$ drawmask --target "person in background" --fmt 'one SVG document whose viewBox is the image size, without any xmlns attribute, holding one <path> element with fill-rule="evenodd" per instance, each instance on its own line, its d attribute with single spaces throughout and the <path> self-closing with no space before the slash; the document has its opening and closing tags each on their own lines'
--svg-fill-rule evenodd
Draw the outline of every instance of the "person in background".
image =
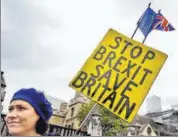
<svg viewBox="0 0 178 137">
<path fill-rule="evenodd" d="M 37 91 L 37 90 L 33 88 L 28 88 L 30 89 L 21 89 L 16 92 L 13 96 L 10 102 L 9 111 L 5 119 L 9 134 L 13 136 L 40 136 L 45 135 L 46 132 L 48 128 L 48 121 L 52 115 L 53 113 L 52 106 L 51 108 L 51 103 L 48 101 L 43 93 L 44 92 Z"/>
</svg>

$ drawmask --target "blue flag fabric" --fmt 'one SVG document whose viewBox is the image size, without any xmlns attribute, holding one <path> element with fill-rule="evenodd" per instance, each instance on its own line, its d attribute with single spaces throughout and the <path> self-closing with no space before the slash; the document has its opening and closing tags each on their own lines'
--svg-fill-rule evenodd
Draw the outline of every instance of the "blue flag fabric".
<svg viewBox="0 0 178 137">
<path fill-rule="evenodd" d="M 137 23 L 139 29 L 140 29 L 144 36 L 147 36 L 152 29 L 152 26 L 156 16 L 157 15 L 154 10 L 152 10 L 149 6 L 147 9 L 141 17 Z"/>
<path fill-rule="evenodd" d="M 168 22 L 168 20 L 160 13 L 158 13 L 156 16 L 152 26 L 152 29 L 164 31 L 172 31 L 176 29 Z"/>
</svg>

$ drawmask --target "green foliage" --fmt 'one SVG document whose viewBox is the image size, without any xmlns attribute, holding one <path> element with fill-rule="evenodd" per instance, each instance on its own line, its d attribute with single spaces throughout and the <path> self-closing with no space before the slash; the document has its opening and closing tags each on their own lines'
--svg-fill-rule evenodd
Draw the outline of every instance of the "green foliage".
<svg viewBox="0 0 178 137">
<path fill-rule="evenodd" d="M 79 112 L 77 116 L 77 118 L 80 122 L 81 124 L 82 122 L 89 112 L 93 106 L 94 104 L 93 100 L 92 102 L 91 102 L 88 104 L 82 104 L 82 105 Z"/>
<path fill-rule="evenodd" d="M 98 104 L 98 110 L 100 113 L 102 117 L 101 123 L 102 123 L 103 132 L 103 136 L 115 136 L 122 131 L 126 129 L 122 128 L 122 126 L 127 126 L 126 122 L 125 122 L 119 118 L 119 117 L 112 113 L 102 106 Z M 81 123 L 87 115 L 92 108 L 92 106 L 96 103 L 92 101 L 88 104 L 86 104 L 82 105 L 82 106 L 79 112 L 77 117 L 80 122 Z"/>
</svg>

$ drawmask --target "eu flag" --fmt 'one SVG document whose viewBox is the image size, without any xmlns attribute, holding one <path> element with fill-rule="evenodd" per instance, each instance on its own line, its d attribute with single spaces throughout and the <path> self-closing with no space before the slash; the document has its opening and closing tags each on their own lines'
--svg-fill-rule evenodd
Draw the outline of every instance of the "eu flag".
<svg viewBox="0 0 178 137">
<path fill-rule="evenodd" d="M 153 23 L 152 29 L 164 31 L 171 31 L 175 30 L 175 29 L 164 16 L 160 13 L 158 13 L 155 18 L 154 22 Z"/>
<path fill-rule="evenodd" d="M 157 14 L 156 14 L 154 10 L 152 10 L 149 6 L 147 9 L 143 14 L 139 20 L 137 24 L 139 29 L 140 29 L 144 36 L 147 36 L 148 34 L 152 29 L 152 25 Z"/>
</svg>

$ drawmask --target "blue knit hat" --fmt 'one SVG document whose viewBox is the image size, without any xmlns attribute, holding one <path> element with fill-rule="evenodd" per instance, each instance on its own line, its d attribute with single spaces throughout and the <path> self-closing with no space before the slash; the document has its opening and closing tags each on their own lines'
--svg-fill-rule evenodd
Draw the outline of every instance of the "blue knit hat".
<svg viewBox="0 0 178 137">
<path fill-rule="evenodd" d="M 36 111 L 38 114 L 42 119 L 42 120 L 47 121 L 49 120 L 53 113 L 52 106 L 51 108 L 51 103 L 46 99 L 43 93 L 44 92 L 40 92 L 33 88 L 28 88 L 30 89 L 21 89 L 16 92 L 13 96 L 11 102 L 14 100 L 23 100 L 27 102 L 32 105 L 32 106 Z"/>
</svg>

